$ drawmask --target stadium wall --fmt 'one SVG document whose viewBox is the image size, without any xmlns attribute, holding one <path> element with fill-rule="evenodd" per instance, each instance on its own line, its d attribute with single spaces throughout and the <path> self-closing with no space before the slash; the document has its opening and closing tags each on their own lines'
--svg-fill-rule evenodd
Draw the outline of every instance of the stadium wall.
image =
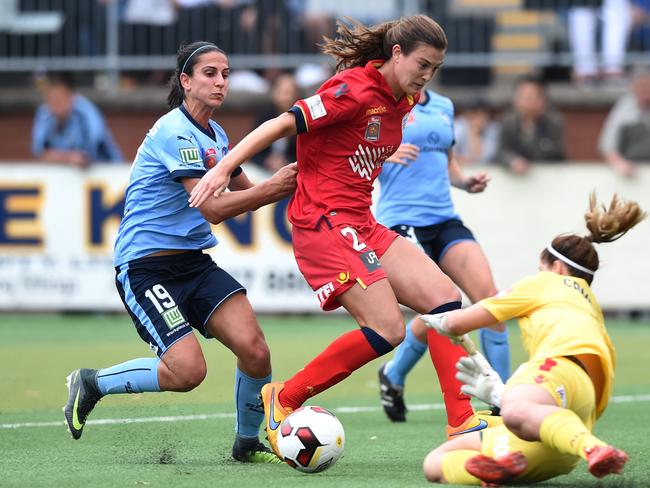
<svg viewBox="0 0 650 488">
<path fill-rule="evenodd" d="M 96 167 L 86 171 L 42 165 L 7 164 L 0 166 L 0 311 L 66 310 L 121 311 L 122 307 L 113 283 L 112 246 L 122 210 L 129 169 L 121 166 Z M 454 196 L 460 215 L 477 236 L 491 263 L 498 287 L 504 288 L 523 276 L 536 272 L 540 250 L 557 234 L 567 232 L 584 232 L 583 216 L 591 189 L 595 189 L 601 198 L 609 199 L 613 192 L 640 202 L 645 209 L 650 210 L 650 168 L 643 168 L 635 179 L 622 179 L 602 165 L 537 166 L 526 177 L 516 177 L 497 168 L 492 171 L 492 181 L 484 194 L 471 195 L 455 190 Z M 287 201 L 283 201 L 217 226 L 215 232 L 221 242 L 211 253 L 216 261 L 242 281 L 256 310 L 260 312 L 317 312 L 317 301 L 297 270 L 291 250 L 290 231 L 285 214 Z M 646 256 L 650 238 L 650 222 L 645 222 L 620 241 L 600 246 L 601 267 L 593 286 L 606 310 L 650 310 L 650 263 Z M 255 167 L 245 168 L 253 180 L 265 178 Z"/>
<path fill-rule="evenodd" d="M 623 92 L 596 91 L 592 93 L 565 87 L 556 87 L 550 90 L 550 97 L 554 106 L 563 114 L 565 125 L 565 137 L 568 159 L 575 161 L 594 161 L 601 158 L 595 146 L 605 118 L 612 105 Z M 144 136 L 156 120 L 168 110 L 163 102 L 167 92 L 153 87 L 149 93 L 142 90 L 124 93 L 111 97 L 93 92 L 83 92 L 101 108 L 113 133 L 127 160 L 132 160 Z M 2 127 L 0 134 L 0 161 L 26 161 L 32 159 L 30 147 L 31 129 L 35 110 L 40 100 L 36 93 L 26 93 L 22 91 L 9 90 L 0 93 L 0 123 Z M 214 117 L 224 128 L 233 144 L 237 142 L 253 129 L 258 112 L 269 105 L 269 97 L 233 91 L 224 105 Z M 508 108 L 511 92 L 509 84 L 501 84 L 483 93 L 493 109 L 496 117 Z M 440 90 L 454 101 L 457 110 L 461 111 L 476 96 L 476 90 L 456 89 Z"/>
</svg>

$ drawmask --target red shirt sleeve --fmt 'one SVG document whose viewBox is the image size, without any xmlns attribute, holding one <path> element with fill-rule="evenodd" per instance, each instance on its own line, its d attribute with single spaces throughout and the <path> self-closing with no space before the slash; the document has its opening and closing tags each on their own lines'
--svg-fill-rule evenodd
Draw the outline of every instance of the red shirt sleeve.
<svg viewBox="0 0 650 488">
<path fill-rule="evenodd" d="M 297 101 L 295 105 L 289 110 L 296 118 L 296 125 L 299 133 L 312 132 L 328 126 L 356 118 L 360 105 L 357 97 L 354 96 L 346 82 L 340 82 L 335 85 L 323 89 L 316 94 L 305 99 Z"/>
</svg>

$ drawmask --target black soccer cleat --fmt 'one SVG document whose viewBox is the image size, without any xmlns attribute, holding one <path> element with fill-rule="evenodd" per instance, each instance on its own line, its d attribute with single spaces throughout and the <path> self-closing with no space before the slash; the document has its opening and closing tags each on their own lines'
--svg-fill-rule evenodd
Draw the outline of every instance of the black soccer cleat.
<svg viewBox="0 0 650 488">
<path fill-rule="evenodd" d="M 407 409 L 404 402 L 403 393 L 403 387 L 391 384 L 384 372 L 386 364 L 385 363 L 380 366 L 378 373 L 380 386 L 380 396 L 382 405 L 385 412 L 389 419 L 393 422 L 405 422 Z"/>
<path fill-rule="evenodd" d="M 232 448 L 232 457 L 237 461 L 244 463 L 278 464 L 283 464 L 284 462 L 279 458 L 266 446 L 257 439 L 251 439 L 251 442 L 246 442 L 238 437 L 235 441 Z"/>
<path fill-rule="evenodd" d="M 67 378 L 66 384 L 69 390 L 69 394 L 67 402 L 63 409 L 66 422 L 69 432 L 75 440 L 80 439 L 87 417 L 97 403 L 102 397 L 101 393 L 98 391 L 95 380 L 97 370 L 91 369 L 79 369 L 72 372 Z"/>
</svg>

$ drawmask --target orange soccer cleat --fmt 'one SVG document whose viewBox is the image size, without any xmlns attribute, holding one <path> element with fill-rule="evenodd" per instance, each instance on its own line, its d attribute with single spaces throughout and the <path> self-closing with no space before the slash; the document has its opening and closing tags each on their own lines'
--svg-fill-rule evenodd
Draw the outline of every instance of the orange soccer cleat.
<svg viewBox="0 0 650 488">
<path fill-rule="evenodd" d="M 489 486 L 497 485 L 509 482 L 525 471 L 528 467 L 528 463 L 525 456 L 519 451 L 509 453 L 505 456 L 498 459 L 479 454 L 467 460 L 465 467 L 468 473 L 478 478 Z"/>
<path fill-rule="evenodd" d="M 623 451 L 608 445 L 606 446 L 596 446 L 585 450 L 587 456 L 588 468 L 589 472 L 595 477 L 600 478 L 610 474 L 620 474 L 628 459 L 628 455 Z"/>
<path fill-rule="evenodd" d="M 261 390 L 261 394 L 264 410 L 266 426 L 267 438 L 274 453 L 281 459 L 284 459 L 279 452 L 277 445 L 277 437 L 280 425 L 285 418 L 291 413 L 292 409 L 285 409 L 281 404 L 279 400 L 279 394 L 284 387 L 284 384 L 279 382 L 272 382 L 263 386 Z"/>
<path fill-rule="evenodd" d="M 455 426 L 448 425 L 446 432 L 448 440 L 460 435 L 472 432 L 476 432 L 490 427 L 494 427 L 503 424 L 502 417 L 493 415 L 488 411 L 479 411 L 475 413 L 459 426 Z"/>
</svg>

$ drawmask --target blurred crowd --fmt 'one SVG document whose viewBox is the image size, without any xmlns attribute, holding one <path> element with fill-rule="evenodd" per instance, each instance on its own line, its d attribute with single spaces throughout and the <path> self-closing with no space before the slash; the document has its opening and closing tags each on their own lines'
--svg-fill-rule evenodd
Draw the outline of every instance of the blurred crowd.
<svg viewBox="0 0 650 488">
<path fill-rule="evenodd" d="M 336 22 L 347 15 L 367 24 L 380 22 L 400 15 L 400 2 L 393 0 L 374 0 L 372 10 L 356 2 L 337 0 L 93 0 L 67 15 L 67 21 L 77 22 L 79 54 L 101 53 L 104 32 L 91 32 L 92 20 L 105 14 L 109 4 L 117 4 L 120 26 L 120 53 L 124 55 L 149 55 L 154 44 L 162 53 L 174 52 L 183 41 L 210 39 L 230 54 L 316 53 L 322 36 L 333 36 Z M 570 82 L 580 89 L 600 89 L 604 86 L 615 86 L 624 94 L 610 110 L 597 141 L 599 156 L 621 175 L 634 176 L 639 163 L 650 161 L 650 70 L 632 66 L 626 58 L 626 49 L 645 50 L 650 44 L 650 0 L 568 0 L 562 2 L 568 43 L 573 59 Z M 525 175 L 534 164 L 560 164 L 567 160 L 564 120 L 549 99 L 542 70 L 520 76 L 513 83 L 512 96 L 508 107 L 494 107 L 477 90 L 477 95 L 458 102 L 455 124 L 455 154 L 463 166 L 500 165 L 516 174 Z M 84 167 L 94 162 L 116 162 L 124 159 L 101 113 L 90 100 L 78 93 L 71 77 L 65 73 L 50 73 L 37 83 L 44 101 L 35 114 L 32 135 L 32 155 L 38 160 Z M 331 73 L 329 66 L 305 63 L 296 69 L 233 70 L 230 89 L 262 94 L 269 103 L 258 108 L 251 129 L 291 107 L 294 101 L 313 92 Z M 295 140 L 282 141 L 255 157 L 252 163 L 272 172 L 295 159 Z M 170 72 L 144 71 L 123 74 L 122 85 L 134 86 L 144 83 L 164 86 Z M 433 9 L 440 8 L 440 2 L 425 2 Z"/>
<path fill-rule="evenodd" d="M 545 84 L 539 77 L 529 74 L 518 77 L 514 82 L 510 105 L 498 115 L 486 100 L 478 96 L 461 106 L 454 122 L 455 140 L 454 151 L 461 165 L 467 167 L 476 166 L 499 165 L 518 175 L 525 175 L 534 164 L 559 164 L 567 162 L 564 124 L 562 116 L 549 102 Z M 62 73 L 53 73 L 40 83 L 43 101 L 36 111 L 32 133 L 32 150 L 34 158 L 42 161 L 84 167 L 95 162 L 118 162 L 124 160 L 99 109 L 87 98 L 76 92 L 70 77 Z M 633 177 L 640 163 L 650 163 L 650 69 L 640 68 L 633 73 L 629 88 L 617 101 L 608 114 L 597 141 L 599 152 L 603 160 L 622 176 Z M 266 121 L 288 110 L 295 101 L 309 93 L 297 80 L 296 72 L 276 71 L 269 83 L 269 101 L 257 111 L 251 130 Z M 271 173 L 296 159 L 296 142 L 294 137 L 280 141 L 254 157 L 250 162 Z M 307 78 L 310 83 L 318 82 L 319 76 Z"/>
</svg>

